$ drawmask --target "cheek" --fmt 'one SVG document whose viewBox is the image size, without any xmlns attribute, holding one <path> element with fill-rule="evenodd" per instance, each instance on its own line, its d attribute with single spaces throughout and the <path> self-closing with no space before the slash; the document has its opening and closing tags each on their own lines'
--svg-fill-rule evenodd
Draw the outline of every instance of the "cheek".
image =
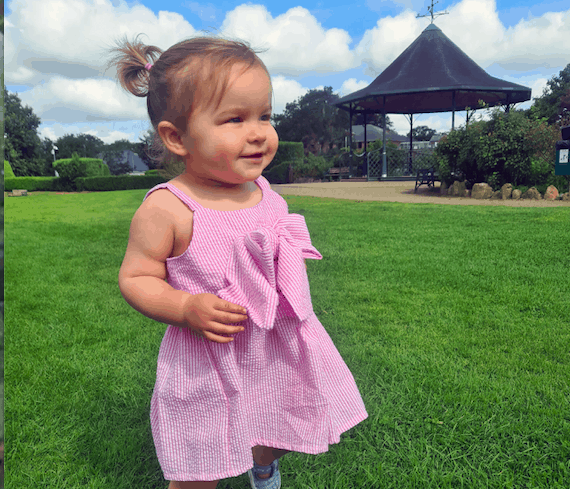
<svg viewBox="0 0 570 489">
<path fill-rule="evenodd" d="M 276 131 L 273 127 L 272 129 L 268 135 L 268 145 L 271 149 L 272 153 L 275 154 L 278 148 L 279 139 Z"/>
<path fill-rule="evenodd" d="M 240 139 L 236 134 L 232 132 L 229 132 L 224 135 L 224 144 L 230 146 L 236 145 L 236 144 L 240 143 Z"/>
</svg>

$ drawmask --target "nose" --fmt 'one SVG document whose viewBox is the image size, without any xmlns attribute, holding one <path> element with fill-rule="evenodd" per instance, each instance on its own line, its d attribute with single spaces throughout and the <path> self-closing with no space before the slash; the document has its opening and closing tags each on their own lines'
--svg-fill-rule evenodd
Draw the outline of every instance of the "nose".
<svg viewBox="0 0 570 489">
<path fill-rule="evenodd" d="M 265 141 L 267 138 L 267 126 L 259 123 L 254 123 L 251 128 L 248 134 L 248 141 L 252 142 L 255 141 Z"/>
</svg>

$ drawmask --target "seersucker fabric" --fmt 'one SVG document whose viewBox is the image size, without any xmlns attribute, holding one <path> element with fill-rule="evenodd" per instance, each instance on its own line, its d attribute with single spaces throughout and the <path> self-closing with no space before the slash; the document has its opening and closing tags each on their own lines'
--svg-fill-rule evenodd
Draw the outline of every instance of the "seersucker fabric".
<svg viewBox="0 0 570 489">
<path fill-rule="evenodd" d="M 181 481 L 208 481 L 238 476 L 253 467 L 252 446 L 261 445 L 311 454 L 327 452 L 330 444 L 339 443 L 341 434 L 366 419 L 368 415 L 353 377 L 313 310 L 304 259 L 322 259 L 321 254 L 314 248 L 303 216 L 289 213 L 286 201 L 270 188 L 269 182 L 262 175 L 254 182 L 262 189 L 262 200 L 253 207 L 231 211 L 221 211 L 205 208 L 169 182 L 152 187 L 145 197 L 156 190 L 166 188 L 193 211 L 193 235 L 188 249 L 181 255 L 167 259 L 167 281 L 173 288 L 193 294 L 210 293 L 246 308 L 248 319 L 240 324 L 246 329 L 234 336 L 234 341 L 224 344 L 209 341 L 192 333 L 190 329 L 168 326 L 159 350 L 156 381 L 151 402 L 151 427 L 158 459 L 165 479 Z"/>
</svg>

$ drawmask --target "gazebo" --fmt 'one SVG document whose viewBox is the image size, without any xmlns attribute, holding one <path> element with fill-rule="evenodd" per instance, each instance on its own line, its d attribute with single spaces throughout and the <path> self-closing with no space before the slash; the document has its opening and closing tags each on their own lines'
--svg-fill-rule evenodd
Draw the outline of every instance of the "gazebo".
<svg viewBox="0 0 570 489">
<path fill-rule="evenodd" d="M 532 89 L 490 76 L 453 43 L 438 27 L 431 23 L 409 47 L 378 76 L 368 87 L 341 98 L 333 105 L 350 113 L 350 153 L 351 169 L 353 160 L 352 145 L 352 116 L 356 113 L 363 113 L 366 128 L 366 115 L 373 113 L 410 115 L 410 140 L 412 136 L 413 122 L 413 114 L 421 113 L 452 112 L 452 131 L 454 127 L 455 110 L 478 109 L 480 99 L 490 106 L 505 105 L 507 112 L 514 104 L 530 100 Z M 384 138 L 382 161 L 382 178 L 387 178 L 386 147 Z M 368 180 L 378 180 L 378 174 L 370 175 L 380 168 L 368 169 Z M 410 141 L 410 152 L 409 171 L 411 175 L 412 145 Z M 385 117 L 383 132 L 386 135 Z M 364 147 L 366 148 L 366 130 Z"/>
</svg>

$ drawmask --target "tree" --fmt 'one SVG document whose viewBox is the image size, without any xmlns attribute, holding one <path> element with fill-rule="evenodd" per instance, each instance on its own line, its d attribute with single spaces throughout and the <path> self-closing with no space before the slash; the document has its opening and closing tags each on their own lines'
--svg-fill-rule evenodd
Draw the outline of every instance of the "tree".
<svg viewBox="0 0 570 489">
<path fill-rule="evenodd" d="M 67 134 L 57 139 L 56 144 L 58 148 L 56 156 L 57 159 L 64 159 L 71 158 L 75 152 L 82 158 L 97 158 L 105 146 L 105 143 L 100 139 L 94 136 L 87 134 L 81 134 L 75 135 L 71 134 Z"/>
<path fill-rule="evenodd" d="M 379 113 L 373 114 L 367 114 L 366 121 L 367 124 L 371 124 L 383 129 L 383 124 L 384 118 L 383 114 Z M 355 120 L 353 121 L 353 125 L 364 125 L 364 115 L 359 113 L 355 116 Z M 387 131 L 393 128 L 393 124 L 387 115 L 386 117 L 386 125 Z"/>
<path fill-rule="evenodd" d="M 42 143 L 37 133 L 37 129 L 40 123 L 39 117 L 35 115 L 30 107 L 22 105 L 21 101 L 17 94 L 8 92 L 4 86 L 4 107 L 5 113 L 4 130 L 6 135 L 5 142 L 5 157 L 10 163 L 16 176 L 40 176 L 44 174 L 45 166 L 42 156 Z"/>
<path fill-rule="evenodd" d="M 326 152 L 334 144 L 344 144 L 344 138 L 348 133 L 348 113 L 339 109 L 332 104 L 338 100 L 339 96 L 332 93 L 332 87 L 326 87 L 322 90 L 312 89 L 294 102 L 286 104 L 286 108 L 282 114 L 274 115 L 275 128 L 281 140 L 303 142 L 306 152 L 311 151 L 315 153 Z"/>
<path fill-rule="evenodd" d="M 152 147 L 152 143 L 154 138 L 155 133 L 154 128 L 151 127 L 139 140 L 140 142 L 136 144 L 136 150 L 132 150 L 141 158 L 141 160 L 145 163 L 149 169 L 157 169 L 157 165 L 154 159 L 153 160 L 149 154 Z"/>
<path fill-rule="evenodd" d="M 123 139 L 104 146 L 100 154 L 100 156 L 105 162 L 109 168 L 111 174 L 116 175 L 128 173 L 132 170 L 128 162 L 124 152 L 129 151 L 136 152 L 139 145 L 138 143 L 133 143 L 125 139 Z"/>
<path fill-rule="evenodd" d="M 413 140 L 418 141 L 431 141 L 432 136 L 436 134 L 436 131 L 426 126 L 418 126 L 413 128 L 412 132 L 412 136 Z M 411 136 L 409 131 L 406 136 L 408 138 Z"/>
<path fill-rule="evenodd" d="M 47 137 L 42 140 L 41 157 L 43 162 L 44 168 L 44 175 L 49 176 L 53 176 L 54 174 L 53 161 L 54 163 L 54 155 L 52 154 L 52 150 L 56 144 Z M 57 157 L 57 151 L 55 156 Z"/>
<path fill-rule="evenodd" d="M 565 110 L 566 97 L 570 88 L 570 64 L 568 64 L 565 69 L 560 72 L 558 76 L 554 76 L 547 82 L 547 86 L 543 91 L 543 95 L 534 99 L 534 103 L 528 111 L 527 115 L 536 120 L 543 118 L 547 119 L 548 124 L 553 124 L 559 121 L 565 115 Z"/>
</svg>

